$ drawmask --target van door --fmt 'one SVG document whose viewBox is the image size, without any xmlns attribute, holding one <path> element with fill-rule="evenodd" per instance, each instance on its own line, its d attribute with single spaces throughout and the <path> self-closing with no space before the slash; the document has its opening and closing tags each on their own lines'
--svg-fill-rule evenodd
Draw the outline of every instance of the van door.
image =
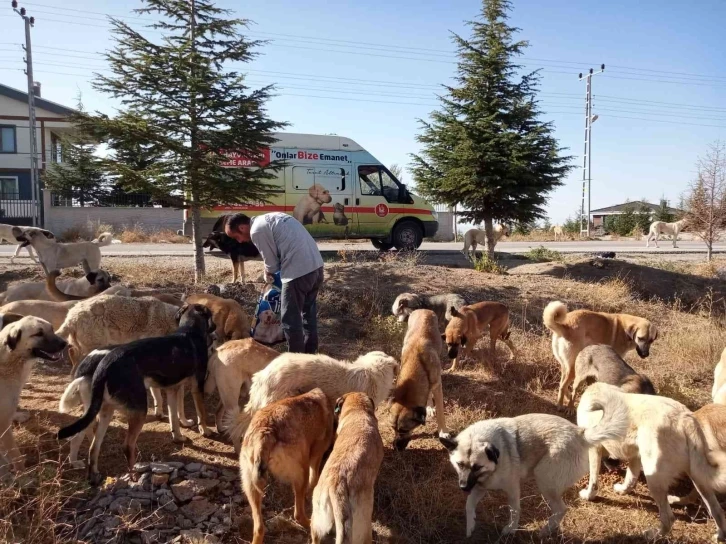
<svg viewBox="0 0 726 544">
<path fill-rule="evenodd" d="M 370 164 L 368 165 L 356 165 L 358 177 L 357 189 L 360 195 L 357 201 L 358 208 L 359 236 L 363 237 L 382 238 L 387 237 L 396 221 L 401 214 L 402 206 L 406 202 L 400 202 L 403 187 L 387 169 L 379 164 Z"/>
<path fill-rule="evenodd" d="M 338 164 L 322 164 L 320 165 L 292 165 L 286 196 L 286 209 L 297 219 L 304 224 L 314 238 L 344 238 L 357 232 L 357 219 L 352 212 L 353 190 L 353 179 L 351 166 Z"/>
</svg>

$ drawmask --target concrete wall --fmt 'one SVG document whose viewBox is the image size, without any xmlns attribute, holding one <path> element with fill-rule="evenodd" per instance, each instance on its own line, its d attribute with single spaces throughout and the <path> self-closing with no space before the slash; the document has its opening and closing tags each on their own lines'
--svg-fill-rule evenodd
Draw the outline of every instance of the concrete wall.
<svg viewBox="0 0 726 544">
<path fill-rule="evenodd" d="M 111 207 L 77 207 L 51 206 L 50 191 L 43 191 L 44 205 L 44 227 L 58 235 L 73 227 L 84 227 L 90 222 L 110 225 L 119 230 L 125 227 L 132 227 L 137 224 L 150 231 L 164 229 L 176 231 L 182 228 L 183 218 L 183 211 L 172 208 Z"/>
<path fill-rule="evenodd" d="M 443 211 L 439 211 L 438 214 L 439 224 L 437 232 L 434 238 L 435 241 L 450 242 L 454 240 L 454 235 L 453 212 Z"/>
</svg>

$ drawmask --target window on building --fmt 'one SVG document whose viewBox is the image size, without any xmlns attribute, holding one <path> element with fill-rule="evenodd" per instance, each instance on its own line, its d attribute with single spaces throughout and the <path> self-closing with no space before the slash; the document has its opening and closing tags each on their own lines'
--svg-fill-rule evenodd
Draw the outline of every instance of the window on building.
<svg viewBox="0 0 726 544">
<path fill-rule="evenodd" d="M 16 127 L 13 125 L 0 125 L 0 153 L 17 153 Z"/>
<path fill-rule="evenodd" d="M 18 178 L 16 177 L 0 177 L 0 200 L 15 200 L 19 199 Z"/>
</svg>

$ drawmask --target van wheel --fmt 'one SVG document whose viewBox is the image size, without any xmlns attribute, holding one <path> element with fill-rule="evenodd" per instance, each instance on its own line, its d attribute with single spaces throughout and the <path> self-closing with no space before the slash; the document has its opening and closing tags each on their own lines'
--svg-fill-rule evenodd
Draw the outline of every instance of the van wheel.
<svg viewBox="0 0 726 544">
<path fill-rule="evenodd" d="M 417 249 L 421 244 L 423 240 L 423 233 L 421 228 L 415 221 L 401 221 L 394 229 L 392 237 L 393 245 L 399 250 L 408 250 Z"/>
<path fill-rule="evenodd" d="M 394 247 L 395 246 L 391 243 L 385 242 L 383 240 L 377 239 L 371 239 L 371 242 L 373 246 L 377 249 L 381 251 L 388 251 Z"/>
</svg>

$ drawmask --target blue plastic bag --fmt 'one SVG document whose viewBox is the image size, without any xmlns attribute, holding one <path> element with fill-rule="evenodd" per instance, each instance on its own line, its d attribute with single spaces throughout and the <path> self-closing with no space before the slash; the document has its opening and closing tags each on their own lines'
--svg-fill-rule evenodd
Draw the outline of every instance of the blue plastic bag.
<svg viewBox="0 0 726 544">
<path fill-rule="evenodd" d="M 251 330 L 251 337 L 258 342 L 268 345 L 273 345 L 283 341 L 284 339 L 281 322 L 281 292 L 282 286 L 280 272 L 273 274 L 273 284 L 266 289 L 264 293 L 260 296 L 253 318 Z"/>
</svg>

